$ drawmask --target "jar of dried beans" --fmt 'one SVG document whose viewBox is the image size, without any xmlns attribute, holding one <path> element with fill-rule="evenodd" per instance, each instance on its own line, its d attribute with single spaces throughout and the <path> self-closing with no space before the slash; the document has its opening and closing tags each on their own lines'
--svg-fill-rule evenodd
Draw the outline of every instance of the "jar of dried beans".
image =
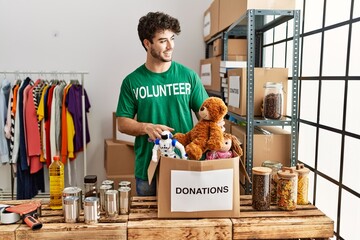
<svg viewBox="0 0 360 240">
<path fill-rule="evenodd" d="M 252 178 L 252 207 L 257 210 L 269 210 L 270 208 L 270 180 L 271 168 L 265 167 L 254 167 L 252 170 L 253 177 Z"/>
<path fill-rule="evenodd" d="M 278 173 L 278 183 L 277 187 L 278 205 L 279 209 L 284 210 L 296 210 L 297 200 L 297 173 L 294 169 L 286 167 L 282 167 L 282 168 Z"/>
<path fill-rule="evenodd" d="M 309 174 L 310 170 L 309 169 L 304 167 L 304 164 L 297 164 L 296 167 L 296 171 L 298 174 L 298 181 L 297 200 L 297 204 L 300 205 L 304 205 L 308 204 L 308 194 L 309 178 Z"/>
<path fill-rule="evenodd" d="M 283 87 L 282 83 L 270 82 L 266 82 L 264 85 L 264 89 L 263 110 L 263 115 L 265 119 L 279 119 L 282 117 L 283 113 Z"/>
<path fill-rule="evenodd" d="M 271 161 L 267 160 L 262 163 L 262 167 L 267 167 L 272 169 L 272 171 L 270 175 L 270 195 L 271 203 L 277 204 L 277 184 L 278 180 L 277 173 L 282 167 L 282 164 L 278 162 L 274 161 Z"/>
</svg>

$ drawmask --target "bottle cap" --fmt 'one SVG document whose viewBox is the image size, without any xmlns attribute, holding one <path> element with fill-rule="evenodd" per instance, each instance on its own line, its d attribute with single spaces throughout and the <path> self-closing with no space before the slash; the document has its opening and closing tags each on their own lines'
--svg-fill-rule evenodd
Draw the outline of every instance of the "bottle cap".
<svg viewBox="0 0 360 240">
<path fill-rule="evenodd" d="M 56 161 L 60 160 L 60 157 L 56 155 L 56 156 L 53 157 L 53 160 Z"/>
</svg>

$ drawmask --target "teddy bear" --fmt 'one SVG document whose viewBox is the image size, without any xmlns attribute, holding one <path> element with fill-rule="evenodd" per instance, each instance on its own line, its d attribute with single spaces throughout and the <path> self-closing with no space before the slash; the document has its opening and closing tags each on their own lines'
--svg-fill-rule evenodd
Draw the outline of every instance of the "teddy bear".
<svg viewBox="0 0 360 240">
<path fill-rule="evenodd" d="M 223 144 L 221 148 L 217 150 L 210 150 L 206 152 L 206 160 L 222 159 L 231 158 L 237 156 L 241 157 L 243 154 L 242 147 L 241 149 L 241 144 L 237 137 L 229 133 L 223 133 L 224 139 L 224 140 Z"/>
<path fill-rule="evenodd" d="M 203 103 L 199 110 L 200 119 L 197 123 L 189 132 L 185 133 L 176 133 L 173 138 L 177 139 L 184 147 L 189 159 L 194 160 L 200 160 L 204 152 L 208 150 L 213 150 L 220 149 L 223 143 L 224 139 L 222 128 L 218 124 L 218 122 L 222 121 L 224 117 L 227 113 L 228 109 L 223 100 L 217 97 L 208 97 Z"/>
</svg>

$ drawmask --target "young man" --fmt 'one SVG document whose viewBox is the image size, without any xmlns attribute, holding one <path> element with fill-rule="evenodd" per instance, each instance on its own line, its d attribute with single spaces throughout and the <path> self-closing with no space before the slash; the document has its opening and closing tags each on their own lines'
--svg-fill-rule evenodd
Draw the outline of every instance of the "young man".
<svg viewBox="0 0 360 240">
<path fill-rule="evenodd" d="M 159 12 L 149 12 L 148 14 L 140 18 L 138 26 L 138 34 L 141 42 L 146 51 L 146 62 L 131 73 L 124 79 L 121 86 L 118 104 L 116 113 L 119 131 L 128 134 L 136 136 L 134 149 L 136 157 L 135 164 L 136 189 L 138 194 L 143 196 L 150 195 L 156 195 L 156 184 L 154 179 L 150 185 L 148 183 L 147 168 L 151 159 L 152 149 L 155 144 L 148 139 L 154 140 L 160 137 L 161 132 L 167 130 L 174 133 L 179 132 L 185 133 L 193 128 L 193 123 L 191 110 L 197 113 L 202 103 L 208 96 L 197 74 L 192 70 L 172 60 L 172 55 L 174 48 L 174 37 L 180 33 L 180 26 L 178 20 L 166 14 Z"/>
</svg>

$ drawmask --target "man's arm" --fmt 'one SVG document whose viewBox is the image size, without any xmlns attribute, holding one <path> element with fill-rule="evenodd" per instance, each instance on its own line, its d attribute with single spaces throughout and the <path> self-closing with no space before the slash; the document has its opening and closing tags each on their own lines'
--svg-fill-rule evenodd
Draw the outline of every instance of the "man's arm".
<svg viewBox="0 0 360 240">
<path fill-rule="evenodd" d="M 154 140 L 161 137 L 161 133 L 166 130 L 170 131 L 170 132 L 174 131 L 174 129 L 165 125 L 155 124 L 149 123 L 139 122 L 134 119 L 123 117 L 119 117 L 117 118 L 118 124 L 118 130 L 123 133 L 134 136 L 139 136 L 147 134 L 152 140 Z"/>
</svg>

